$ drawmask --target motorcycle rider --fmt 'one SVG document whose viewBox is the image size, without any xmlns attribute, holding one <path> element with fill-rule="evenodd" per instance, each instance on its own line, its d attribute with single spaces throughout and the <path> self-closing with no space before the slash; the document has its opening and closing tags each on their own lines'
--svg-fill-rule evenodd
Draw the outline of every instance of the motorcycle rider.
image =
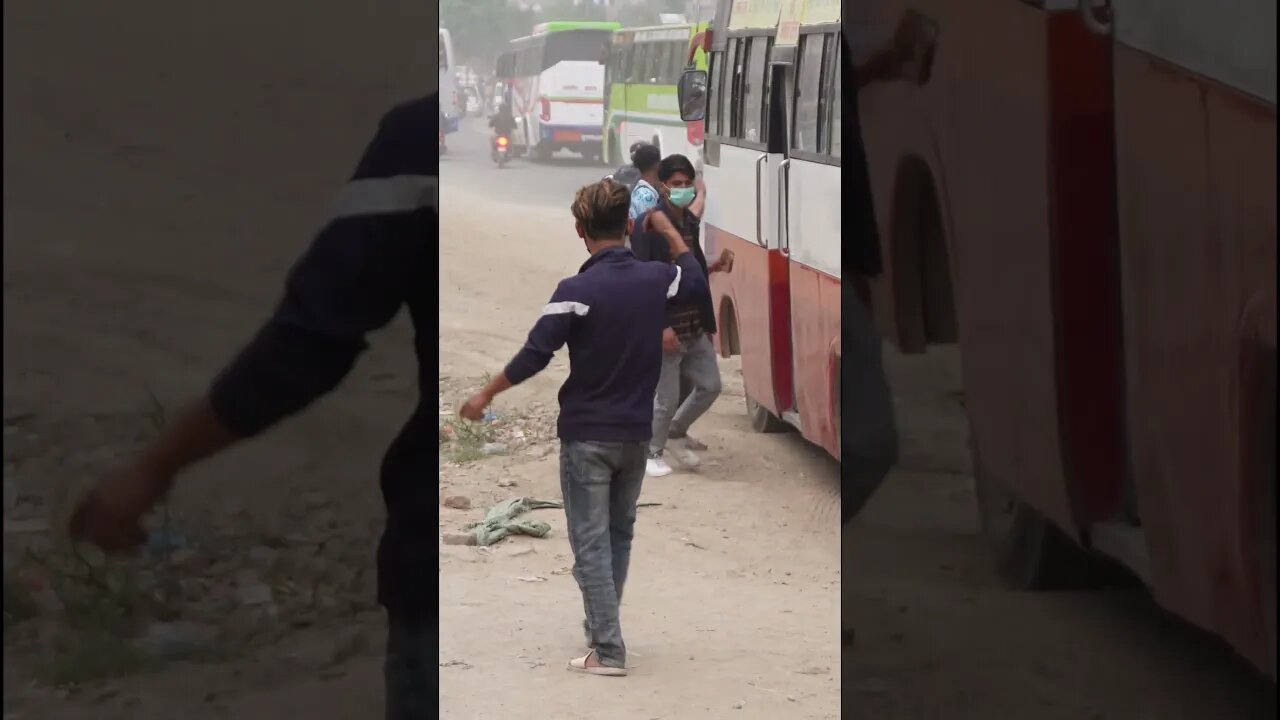
<svg viewBox="0 0 1280 720">
<path fill-rule="evenodd" d="M 516 122 L 509 103 L 503 102 L 499 108 L 498 112 L 491 117 L 489 121 L 489 127 L 494 130 L 495 137 L 507 137 L 509 140 L 511 135 L 516 129 Z"/>
</svg>

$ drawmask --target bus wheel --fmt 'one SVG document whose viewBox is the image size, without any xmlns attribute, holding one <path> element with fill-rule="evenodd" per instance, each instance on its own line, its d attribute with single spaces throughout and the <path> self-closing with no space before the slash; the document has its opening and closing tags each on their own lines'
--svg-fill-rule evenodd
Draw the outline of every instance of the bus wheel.
<svg viewBox="0 0 1280 720">
<path fill-rule="evenodd" d="M 757 432 L 770 434 L 786 432 L 791 428 L 787 423 L 773 414 L 754 400 L 748 395 L 746 399 L 746 406 L 752 429 Z"/>
<path fill-rule="evenodd" d="M 545 143 L 540 143 L 534 147 L 532 153 L 533 159 L 539 162 L 546 162 L 550 160 L 553 153 L 549 146 Z"/>
<path fill-rule="evenodd" d="M 1026 590 L 1043 590 L 1077 588 L 1096 583 L 1093 559 L 1040 513 L 1016 497 L 1010 490 L 984 470 L 974 449 L 974 464 L 975 488 L 983 533 L 995 552 L 998 571 L 1016 588 Z"/>
</svg>

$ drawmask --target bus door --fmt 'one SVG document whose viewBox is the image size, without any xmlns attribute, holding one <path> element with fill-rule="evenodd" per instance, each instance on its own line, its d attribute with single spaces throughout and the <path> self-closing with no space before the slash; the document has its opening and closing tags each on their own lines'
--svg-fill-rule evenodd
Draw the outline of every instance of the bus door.
<svg viewBox="0 0 1280 720">
<path fill-rule="evenodd" d="M 799 424 L 796 414 L 795 373 L 791 333 L 791 301 L 789 265 L 784 245 L 786 222 L 785 174 L 787 167 L 786 144 L 789 88 L 791 84 L 792 65 L 786 48 L 776 48 L 772 36 L 742 38 L 747 55 L 741 60 L 744 74 L 744 139 L 758 149 L 754 167 L 757 192 L 757 241 L 767 250 L 768 304 L 768 338 L 775 414 L 793 424 Z M 752 111 L 758 107 L 759 117 L 753 117 Z"/>
<path fill-rule="evenodd" d="M 792 96 L 795 84 L 794 46 L 774 45 L 771 52 L 766 93 L 767 166 L 770 178 L 768 205 L 772 216 L 769 221 L 771 247 L 775 247 L 782 264 L 776 311 L 785 315 L 785 321 L 775 321 L 773 344 L 786 346 L 786 364 L 777 367 L 786 371 L 787 380 L 777 382 L 781 417 L 796 428 L 802 429 L 798 398 L 798 381 L 795 338 L 792 317 L 795 311 L 791 273 L 791 248 L 789 242 L 791 218 L 790 186 L 792 163 L 788 150 L 792 116 Z"/>
<path fill-rule="evenodd" d="M 841 203 L 841 166 L 831 140 L 839 135 L 839 114 L 831 109 L 839 100 L 838 54 L 840 45 L 838 25 L 810 26 L 791 38 L 793 53 L 785 75 L 786 158 L 780 167 L 782 251 L 789 263 L 790 325 L 793 362 L 794 416 L 787 419 L 809 440 L 838 456 L 839 438 L 836 423 L 836 395 L 838 391 L 840 320 L 841 235 L 840 214 L 834 211 Z"/>
</svg>

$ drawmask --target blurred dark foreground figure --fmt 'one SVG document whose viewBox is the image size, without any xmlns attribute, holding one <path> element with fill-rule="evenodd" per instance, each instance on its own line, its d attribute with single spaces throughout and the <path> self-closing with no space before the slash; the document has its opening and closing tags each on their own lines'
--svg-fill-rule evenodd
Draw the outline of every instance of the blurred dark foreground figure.
<svg viewBox="0 0 1280 720">
<path fill-rule="evenodd" d="M 419 399 L 416 409 L 385 455 L 380 478 L 388 519 L 378 551 L 378 600 L 388 611 L 389 631 L 385 671 L 388 720 L 414 720 L 436 716 L 433 658 L 437 633 L 435 572 L 429 559 L 437 554 L 436 487 L 426 480 L 436 474 L 436 448 L 429 440 L 427 390 L 429 363 L 436 359 L 428 322 L 434 318 L 435 254 L 437 226 L 438 156 L 430 147 L 428 130 L 440 117 L 435 95 L 399 105 L 387 113 L 349 182 L 340 191 L 333 214 L 289 275 L 282 302 L 254 339 L 214 381 L 207 395 L 187 408 L 133 461 L 100 480 L 78 504 L 70 523 L 71 536 L 113 553 L 129 553 L 143 542 L 142 518 L 166 496 L 178 474 L 197 462 L 264 431 L 336 388 L 366 347 L 365 335 L 386 325 L 406 306 L 413 320 L 419 371 Z"/>
<path fill-rule="evenodd" d="M 842 114 L 843 122 L 852 124 L 851 131 L 843 134 L 851 140 L 849 153 L 845 159 L 843 181 L 851 186 L 842 213 L 844 271 L 842 275 L 841 328 L 841 468 L 842 524 L 848 525 L 862 510 L 898 460 L 898 440 L 892 394 L 883 363 L 882 342 L 869 307 L 870 295 L 866 283 L 868 279 L 879 276 L 883 269 L 871 187 L 860 123 L 858 94 L 863 82 L 856 81 L 853 93 L 843 93 L 850 106 Z M 841 54 L 842 76 L 860 78 L 854 70 L 847 26 L 841 34 L 844 45 Z M 842 645 L 851 645 L 855 635 L 846 618 L 842 618 Z"/>
</svg>

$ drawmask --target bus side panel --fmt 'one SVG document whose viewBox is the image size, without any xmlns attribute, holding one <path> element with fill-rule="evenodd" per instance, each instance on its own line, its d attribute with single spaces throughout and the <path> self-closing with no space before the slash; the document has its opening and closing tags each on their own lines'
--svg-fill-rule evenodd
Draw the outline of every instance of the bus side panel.
<svg viewBox="0 0 1280 720">
<path fill-rule="evenodd" d="M 920 304 L 922 237 L 910 225 L 934 203 L 941 218 L 941 231 L 951 269 L 970 431 L 982 472 L 1007 487 L 1074 537 L 1080 537 L 1063 464 L 1059 417 L 1051 239 L 1048 130 L 1049 124 L 1047 15 L 1037 8 L 1010 0 L 886 2 L 881 10 L 862 9 L 868 45 L 855 49 L 855 63 L 863 71 L 874 66 L 877 57 L 892 56 L 895 31 L 910 26 L 911 13 L 919 13 L 938 25 L 938 40 L 928 80 L 921 87 L 919 78 L 892 74 L 862 77 L 858 102 L 886 274 L 874 286 L 877 321 L 900 343 L 921 331 L 901 326 L 912 304 Z"/>
<path fill-rule="evenodd" d="M 787 172 L 785 191 L 788 207 L 783 219 L 788 225 L 784 243 L 790 260 L 790 319 L 797 407 L 802 433 L 808 440 L 826 449 L 837 458 L 839 439 L 835 418 L 835 383 L 838 367 L 833 374 L 833 349 L 838 347 L 840 328 L 841 216 L 835 210 L 841 203 L 841 168 L 837 165 L 793 157 Z"/>
<path fill-rule="evenodd" d="M 1245 310 L 1260 297 L 1274 297 L 1276 265 L 1276 146 L 1275 107 L 1117 42 L 1115 49 L 1117 167 L 1132 473 L 1150 554 L 1153 590 L 1160 603 L 1190 621 L 1220 634 L 1247 658 L 1265 668 L 1269 648 L 1258 598 L 1257 505 L 1261 483 L 1275 483 L 1274 476 L 1262 477 L 1239 452 L 1252 428 L 1237 410 L 1252 395 L 1263 391 L 1255 377 L 1239 377 L 1241 347 L 1257 329 L 1242 327 Z"/>
<path fill-rule="evenodd" d="M 838 348 L 840 328 L 840 280 L 792 261 L 790 265 L 791 321 L 795 367 L 796 395 L 803 437 L 822 447 L 834 457 L 839 458 L 839 440 L 834 414 L 836 389 L 833 383 L 833 352 Z"/>
<path fill-rule="evenodd" d="M 721 249 L 730 249 L 735 255 L 733 267 L 729 273 L 716 273 L 711 279 L 718 324 L 722 343 L 727 332 L 733 332 L 740 345 L 743 380 L 748 397 L 777 416 L 787 407 L 779 405 L 774 386 L 774 356 L 771 340 L 771 296 L 771 278 L 778 255 L 753 242 L 706 223 L 703 230 L 709 251 L 718 254 Z M 733 318 L 725 317 L 725 298 L 732 300 Z M 731 322 L 737 323 L 733 330 L 726 324 Z"/>
</svg>

